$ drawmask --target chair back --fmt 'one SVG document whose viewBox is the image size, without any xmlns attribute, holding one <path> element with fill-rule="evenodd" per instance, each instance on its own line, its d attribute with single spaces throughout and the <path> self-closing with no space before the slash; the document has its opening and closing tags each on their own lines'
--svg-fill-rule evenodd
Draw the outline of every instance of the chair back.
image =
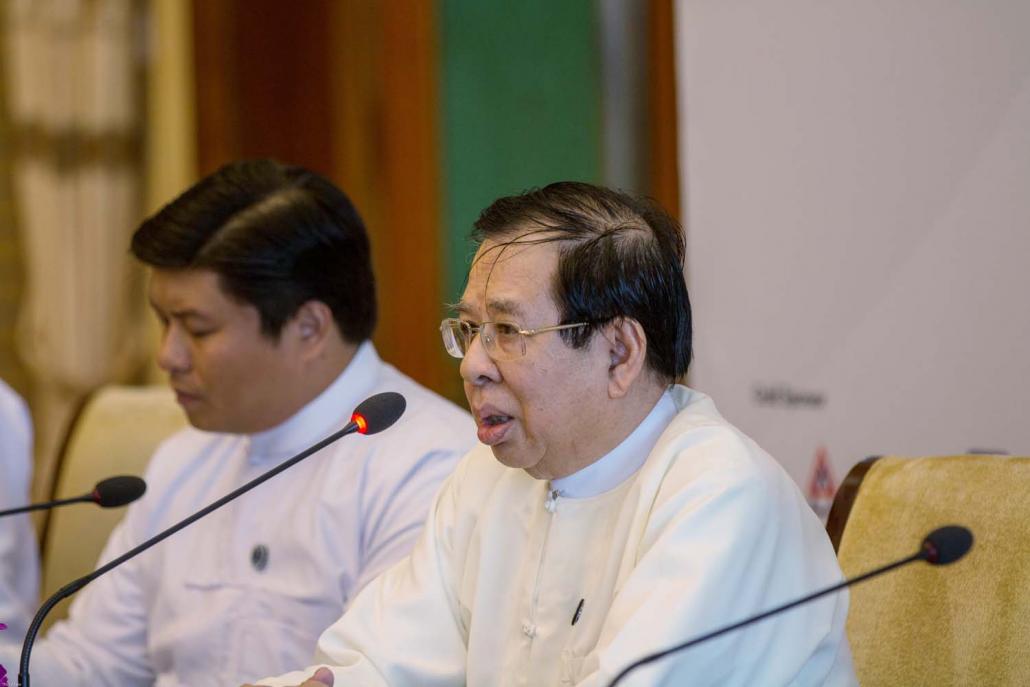
<svg viewBox="0 0 1030 687">
<path fill-rule="evenodd" d="M 160 442 L 186 425 L 186 419 L 169 388 L 161 386 L 132 387 L 124 386 L 107 386 L 92 394 L 71 424 L 58 465 L 53 498 L 65 498 L 88 492 L 100 479 L 121 474 L 142 476 L 153 452 Z M 102 509 L 90 504 L 76 504 L 53 510 L 45 527 L 42 546 L 42 598 L 47 598 L 65 584 L 93 570 L 111 531 L 124 515 L 125 508 Z M 44 627 L 67 615 L 68 599 L 51 612 Z"/>
<path fill-rule="evenodd" d="M 925 458 L 884 457 L 859 463 L 844 482 L 831 511 L 828 528 L 845 575 L 849 578 L 916 552 L 926 534 L 942 525 L 961 524 L 974 533 L 974 546 L 964 558 L 947 566 L 934 566 L 919 561 L 852 588 L 847 630 L 860 684 L 866 687 L 905 685 L 1030 685 L 1030 458 L 976 455 Z"/>
</svg>

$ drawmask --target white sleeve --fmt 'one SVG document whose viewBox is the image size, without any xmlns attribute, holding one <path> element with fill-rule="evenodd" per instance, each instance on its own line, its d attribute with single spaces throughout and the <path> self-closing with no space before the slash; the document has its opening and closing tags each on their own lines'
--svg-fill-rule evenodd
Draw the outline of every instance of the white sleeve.
<svg viewBox="0 0 1030 687">
<path fill-rule="evenodd" d="M 302 683 L 322 664 L 332 668 L 337 686 L 400 687 L 406 686 L 437 687 L 464 685 L 466 665 L 466 630 L 461 622 L 453 587 L 456 543 L 461 539 L 458 520 L 460 466 L 448 479 L 433 502 L 428 521 L 411 555 L 392 567 L 362 590 L 342 618 L 327 629 L 319 639 L 315 666 L 258 682 L 269 687 L 285 687 Z"/>
<path fill-rule="evenodd" d="M 20 641 L 35 611 L 38 594 L 39 575 L 38 546 L 29 515 L 24 514 L 0 519 L 0 622 L 8 627 L 0 637 L 0 642 Z M 32 428 L 26 405 L 0 380 L 0 510 L 26 505 L 29 501 L 32 469 Z M 10 670 L 10 663 L 0 661 L 5 666 Z"/>
</svg>

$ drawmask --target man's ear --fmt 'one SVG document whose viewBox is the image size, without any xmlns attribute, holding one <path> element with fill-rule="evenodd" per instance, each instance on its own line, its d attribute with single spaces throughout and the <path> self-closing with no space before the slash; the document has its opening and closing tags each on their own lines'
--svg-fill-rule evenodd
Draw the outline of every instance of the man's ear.
<svg viewBox="0 0 1030 687">
<path fill-rule="evenodd" d="M 300 306 L 289 324 L 293 334 L 299 345 L 305 357 L 316 357 L 323 352 L 335 325 L 331 309 L 324 302 L 317 300 L 309 300 Z"/>
<path fill-rule="evenodd" d="M 646 361 L 647 345 L 646 336 L 639 322 L 631 318 L 620 318 L 603 327 L 601 333 L 607 344 L 610 363 L 608 374 L 608 389 L 610 398 L 621 398 L 627 394 L 635 382 L 643 373 Z"/>
</svg>

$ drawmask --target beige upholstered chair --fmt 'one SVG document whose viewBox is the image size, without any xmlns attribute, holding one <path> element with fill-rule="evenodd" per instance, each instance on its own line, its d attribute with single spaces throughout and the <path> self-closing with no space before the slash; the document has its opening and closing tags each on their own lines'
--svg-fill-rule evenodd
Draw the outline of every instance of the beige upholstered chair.
<svg viewBox="0 0 1030 687">
<path fill-rule="evenodd" d="M 186 425 L 186 420 L 171 391 L 165 387 L 132 387 L 112 386 L 103 388 L 91 396 L 72 424 L 58 466 L 54 498 L 63 498 L 88 492 L 100 479 L 121 474 L 142 476 L 153 451 L 161 441 Z M 66 583 L 94 569 L 100 553 L 111 531 L 124 514 L 125 508 L 102 509 L 90 504 L 76 504 L 52 511 L 44 529 L 42 565 L 42 596 L 44 600 Z M 50 613 L 47 624 L 67 615 L 67 599 Z"/>
<path fill-rule="evenodd" d="M 915 552 L 925 535 L 939 526 L 961 523 L 973 531 L 975 543 L 966 557 L 948 566 L 936 567 L 917 562 L 852 588 L 847 630 L 860 683 L 865 687 L 905 685 L 1030 685 L 1030 458 L 973 455 L 930 458 L 883 458 L 866 460 L 851 471 L 836 497 L 827 527 L 846 576 L 850 577 Z"/>
</svg>

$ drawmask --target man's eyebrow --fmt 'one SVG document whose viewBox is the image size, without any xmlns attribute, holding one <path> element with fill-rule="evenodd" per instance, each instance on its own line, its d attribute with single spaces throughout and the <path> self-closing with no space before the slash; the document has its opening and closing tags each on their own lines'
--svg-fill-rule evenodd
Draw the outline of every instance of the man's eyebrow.
<svg viewBox="0 0 1030 687">
<path fill-rule="evenodd" d="M 208 315 L 199 311 L 191 309 L 185 309 L 183 310 L 176 310 L 171 312 L 172 315 L 181 319 L 197 319 L 206 321 L 210 319 Z"/>
<path fill-rule="evenodd" d="M 519 303 L 513 300 L 507 299 L 490 299 L 487 304 L 487 312 L 498 313 L 518 317 L 523 316 L 523 311 Z M 471 305 L 463 301 L 449 306 L 456 314 L 469 316 L 473 313 L 474 309 Z"/>
<path fill-rule="evenodd" d="M 519 317 L 523 316 L 523 311 L 519 303 L 515 301 L 506 299 L 494 299 L 487 302 L 488 311 Z"/>
<path fill-rule="evenodd" d="M 209 316 L 201 312 L 194 309 L 182 309 L 165 312 L 152 301 L 150 301 L 150 306 L 153 311 L 158 314 L 182 320 L 189 319 L 207 321 L 211 320 Z"/>
</svg>

